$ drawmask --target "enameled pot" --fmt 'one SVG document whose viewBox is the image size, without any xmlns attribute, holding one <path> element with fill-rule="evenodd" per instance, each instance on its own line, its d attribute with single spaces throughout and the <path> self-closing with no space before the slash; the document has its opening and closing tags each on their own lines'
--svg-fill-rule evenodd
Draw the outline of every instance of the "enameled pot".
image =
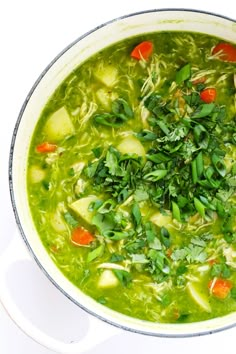
<svg viewBox="0 0 236 354">
<path fill-rule="evenodd" d="M 15 127 L 11 146 L 9 175 L 10 181 L 10 189 L 13 207 L 17 223 L 24 241 L 34 259 L 47 276 L 64 295 L 91 314 L 104 321 L 123 329 L 153 336 L 179 337 L 206 334 L 231 327 L 236 324 L 236 313 L 211 320 L 189 324 L 166 324 L 143 321 L 123 315 L 105 307 L 83 293 L 65 278 L 52 261 L 40 240 L 31 217 L 27 198 L 26 171 L 28 151 L 33 131 L 42 110 L 51 95 L 57 87 L 73 69 L 92 55 L 105 47 L 128 37 L 144 33 L 158 31 L 188 31 L 205 33 L 219 37 L 227 41 L 236 42 L 236 21 L 209 13 L 187 10 L 169 10 L 153 10 L 129 15 L 112 21 L 95 29 L 78 39 L 68 47 L 53 60 L 41 75 L 31 90 L 24 103 Z M 81 352 L 85 347 L 80 343 L 72 345 L 66 344 L 61 344 L 56 341 L 52 341 L 45 335 L 24 321 L 23 317 L 15 313 L 8 302 L 6 293 L 0 291 L 3 302 L 13 318 L 24 331 L 39 342 L 59 352 Z"/>
</svg>

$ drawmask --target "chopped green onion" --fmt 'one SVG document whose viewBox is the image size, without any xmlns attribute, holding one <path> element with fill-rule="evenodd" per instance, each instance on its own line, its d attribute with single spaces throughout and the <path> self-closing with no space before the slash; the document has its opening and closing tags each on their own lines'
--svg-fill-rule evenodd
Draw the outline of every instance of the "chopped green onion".
<svg viewBox="0 0 236 354">
<path fill-rule="evenodd" d="M 198 200 L 200 199 L 194 198 L 194 204 L 196 209 L 203 218 L 205 218 L 205 209 L 206 209 L 203 203 L 200 202 L 202 201 Z"/>
<path fill-rule="evenodd" d="M 144 176 L 143 178 L 149 181 L 157 181 L 163 178 L 167 175 L 168 170 L 157 170 L 153 171 L 145 175 Z"/>
<path fill-rule="evenodd" d="M 158 135 L 154 133 L 151 131 L 147 130 L 143 130 L 137 134 L 137 138 L 141 141 L 152 141 L 156 140 L 157 136 Z"/>
<path fill-rule="evenodd" d="M 212 157 L 211 155 L 212 162 L 214 166 L 217 171 L 221 176 L 221 177 L 225 177 L 226 173 L 226 167 L 220 155 L 219 157 L 217 154 L 213 153 Z"/>
<path fill-rule="evenodd" d="M 178 204 L 173 201 L 172 202 L 172 212 L 173 218 L 180 222 L 181 222 L 181 218 L 180 211 Z"/>
<path fill-rule="evenodd" d="M 201 125 L 196 125 L 194 128 L 193 132 L 195 140 L 198 146 L 203 149 L 207 149 L 207 146 L 208 148 L 210 137 L 209 139 L 209 134 L 205 128 Z"/>
<path fill-rule="evenodd" d="M 120 240 L 128 238 L 133 233 L 126 231 L 118 231 L 108 230 L 103 232 L 103 236 L 111 240 L 117 241 Z"/>
<path fill-rule="evenodd" d="M 90 262 L 99 257 L 102 256 L 102 255 L 104 251 L 104 246 L 103 244 L 101 245 L 88 253 L 87 260 L 87 262 Z"/>
</svg>

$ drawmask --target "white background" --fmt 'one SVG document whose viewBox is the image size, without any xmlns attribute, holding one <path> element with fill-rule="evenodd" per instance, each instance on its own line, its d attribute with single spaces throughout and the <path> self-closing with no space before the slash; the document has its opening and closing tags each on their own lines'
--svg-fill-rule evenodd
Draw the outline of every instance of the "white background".
<svg viewBox="0 0 236 354">
<path fill-rule="evenodd" d="M 36 79 L 47 65 L 61 50 L 78 37 L 97 26 L 116 17 L 141 10 L 163 8 L 189 8 L 215 12 L 236 19 L 236 4 L 231 0 L 218 1 L 194 0 L 181 1 L 157 0 L 120 0 L 116 1 L 100 0 L 42 0 L 38 1 L 26 0 L 2 0 L 0 7 L 0 36 L 1 40 L 0 67 L 0 192 L 0 256 L 5 252 L 11 240 L 15 237 L 20 238 L 16 226 L 11 206 L 8 188 L 8 160 L 11 137 L 18 114 L 25 98 Z M 30 320 L 54 336 L 65 340 L 68 338 L 79 339 L 86 333 L 91 316 L 81 310 L 60 294 L 41 272 L 33 261 L 28 260 L 12 266 L 9 273 L 9 284 L 15 301 Z M 211 335 L 200 337 L 180 339 L 168 339 L 148 337 L 118 330 L 114 336 L 87 352 L 87 354 L 129 353 L 134 354 L 174 353 L 178 354 L 208 352 L 220 354 L 235 347 L 236 327 L 229 330 Z M 48 354 L 53 353 L 31 340 L 17 328 L 0 305 L 0 354 Z"/>
</svg>

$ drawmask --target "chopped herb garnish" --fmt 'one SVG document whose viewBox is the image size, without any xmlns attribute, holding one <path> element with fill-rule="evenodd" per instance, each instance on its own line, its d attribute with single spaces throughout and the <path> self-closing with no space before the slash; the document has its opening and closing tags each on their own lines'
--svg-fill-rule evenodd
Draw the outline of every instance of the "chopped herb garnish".
<svg viewBox="0 0 236 354">
<path fill-rule="evenodd" d="M 126 287 L 129 286 L 132 280 L 132 277 L 130 273 L 126 271 L 123 270 L 113 269 L 113 271 L 116 276 L 122 285 Z"/>
</svg>

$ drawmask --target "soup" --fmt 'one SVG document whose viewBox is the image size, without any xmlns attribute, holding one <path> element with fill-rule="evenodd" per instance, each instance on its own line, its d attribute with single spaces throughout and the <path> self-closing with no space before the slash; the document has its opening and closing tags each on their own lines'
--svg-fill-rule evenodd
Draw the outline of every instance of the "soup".
<svg viewBox="0 0 236 354">
<path fill-rule="evenodd" d="M 236 150 L 235 47 L 216 38 L 201 34 L 185 32 L 160 32 L 127 39 L 101 51 L 74 70 L 58 88 L 49 100 L 40 117 L 32 139 L 28 159 L 28 198 L 34 222 L 43 243 L 53 260 L 66 277 L 84 292 L 102 304 L 126 315 L 149 321 L 167 323 L 200 321 L 224 315 L 236 310 L 236 235 L 235 224 Z"/>
</svg>

